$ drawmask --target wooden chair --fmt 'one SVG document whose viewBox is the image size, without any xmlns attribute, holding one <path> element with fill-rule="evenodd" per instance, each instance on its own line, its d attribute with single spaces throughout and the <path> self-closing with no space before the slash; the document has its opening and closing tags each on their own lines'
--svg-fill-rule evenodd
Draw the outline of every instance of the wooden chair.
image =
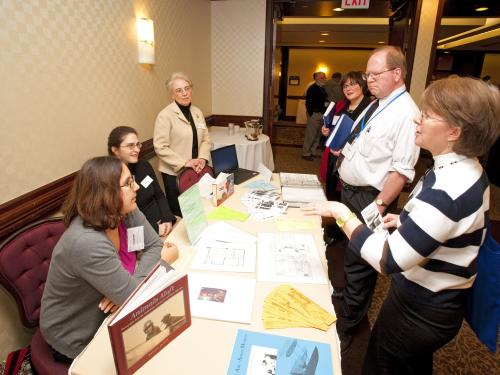
<svg viewBox="0 0 500 375">
<path fill-rule="evenodd" d="M 53 249 L 63 233 L 65 229 L 61 218 L 53 218 L 36 222 L 23 228 L 10 236 L 0 245 L 0 282 L 14 298 L 17 304 L 23 325 L 28 328 L 38 327 L 40 315 L 41 300 L 48 272 Z M 43 337 L 39 329 L 37 329 L 31 341 L 31 359 L 33 367 L 39 375 L 52 375 L 67 374 L 68 366 L 54 360 L 49 346 Z"/>
</svg>

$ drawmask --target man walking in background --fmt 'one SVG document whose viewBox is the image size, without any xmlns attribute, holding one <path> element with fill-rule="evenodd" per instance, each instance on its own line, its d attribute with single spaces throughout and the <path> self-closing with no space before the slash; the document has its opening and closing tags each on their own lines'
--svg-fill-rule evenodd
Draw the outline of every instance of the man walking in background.
<svg viewBox="0 0 500 375">
<path fill-rule="evenodd" d="M 331 78 L 325 82 L 324 88 L 326 92 L 328 101 L 330 102 L 332 101 L 336 103 L 344 98 L 344 94 L 342 88 L 340 87 L 340 83 L 342 76 L 341 72 L 336 72 L 332 74 Z"/>
<path fill-rule="evenodd" d="M 308 88 L 306 95 L 307 122 L 302 151 L 302 158 L 309 161 L 313 161 L 316 150 L 318 146 L 321 135 L 321 128 L 323 124 L 323 118 L 322 116 L 328 104 L 327 96 L 323 86 L 326 81 L 326 75 L 322 72 L 316 72 L 312 75 L 315 82 Z"/>
</svg>

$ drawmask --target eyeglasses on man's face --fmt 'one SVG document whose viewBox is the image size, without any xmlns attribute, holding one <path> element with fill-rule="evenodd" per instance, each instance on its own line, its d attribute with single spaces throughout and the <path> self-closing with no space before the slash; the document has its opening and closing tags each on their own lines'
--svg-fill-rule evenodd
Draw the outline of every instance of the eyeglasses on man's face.
<svg viewBox="0 0 500 375">
<path fill-rule="evenodd" d="M 394 70 L 398 68 L 390 68 L 392 69 L 388 69 L 378 72 L 365 72 L 363 75 L 363 79 L 366 80 L 372 78 L 375 80 L 379 78 L 383 73 L 389 72 Z"/>
<path fill-rule="evenodd" d="M 141 149 L 142 147 L 142 143 L 140 142 L 136 142 L 138 143 L 129 143 L 124 145 L 120 145 L 121 148 L 128 148 L 129 150 L 133 150 L 135 148 Z"/>
<path fill-rule="evenodd" d="M 190 93 L 192 91 L 192 87 L 188 85 L 183 88 L 178 88 L 174 90 L 174 93 L 177 94 Z"/>
<path fill-rule="evenodd" d="M 134 189 L 135 183 L 135 176 L 132 175 L 128 177 L 124 185 L 120 185 L 120 187 L 129 187 L 130 189 Z"/>
</svg>

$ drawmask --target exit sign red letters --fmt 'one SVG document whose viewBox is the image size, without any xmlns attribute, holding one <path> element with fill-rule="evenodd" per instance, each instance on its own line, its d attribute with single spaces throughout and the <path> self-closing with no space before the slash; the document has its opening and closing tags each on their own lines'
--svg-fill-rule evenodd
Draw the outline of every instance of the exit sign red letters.
<svg viewBox="0 0 500 375">
<path fill-rule="evenodd" d="M 369 0 L 342 0 L 341 7 L 341 8 L 346 9 L 368 9 L 369 7 Z"/>
</svg>

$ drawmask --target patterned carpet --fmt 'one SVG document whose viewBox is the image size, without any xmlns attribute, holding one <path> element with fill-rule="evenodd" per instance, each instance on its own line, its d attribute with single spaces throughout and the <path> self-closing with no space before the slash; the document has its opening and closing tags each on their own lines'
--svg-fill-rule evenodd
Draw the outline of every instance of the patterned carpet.
<svg viewBox="0 0 500 375">
<path fill-rule="evenodd" d="M 482 344 L 478 340 L 466 322 L 464 322 L 458 335 L 449 343 L 437 352 L 434 357 L 434 375 L 485 375 L 500 374 L 500 350 L 494 355 Z M 303 160 L 300 156 L 300 148 L 273 146 L 275 165 L 275 172 L 283 171 L 301 173 L 319 173 L 320 159 L 316 159 L 312 162 Z M 353 342 L 353 347 L 344 357 L 342 363 L 342 371 L 344 375 L 355 375 L 361 373 L 361 367 L 369 336 L 369 327 L 367 321 L 359 330 Z M 379 275 L 372 305 L 368 315 L 368 319 L 372 325 L 389 288 L 390 281 L 389 277 Z M 342 261 L 342 243 L 330 247 L 326 250 L 333 252 L 336 262 L 334 269 L 335 277 L 341 285 L 343 272 Z M 499 187 L 491 186 L 491 205 L 490 218 L 500 221 L 500 191 Z M 417 165 L 417 174 L 421 175 L 429 165 L 430 160 L 421 160 Z M 398 206 L 403 206 L 406 194 L 403 194 Z"/>
</svg>

